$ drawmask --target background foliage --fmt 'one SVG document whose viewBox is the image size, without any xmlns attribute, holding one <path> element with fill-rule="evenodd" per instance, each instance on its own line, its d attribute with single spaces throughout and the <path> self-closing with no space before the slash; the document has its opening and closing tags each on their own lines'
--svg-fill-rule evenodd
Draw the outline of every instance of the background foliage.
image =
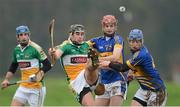
<svg viewBox="0 0 180 107">
<path fill-rule="evenodd" d="M 118 33 L 122 35 L 125 40 L 129 32 L 132 28 L 138 28 L 142 29 L 144 33 L 145 43 L 154 57 L 155 63 L 163 76 L 168 79 L 171 79 L 171 74 L 173 67 L 180 64 L 179 60 L 180 56 L 179 44 L 180 34 L 179 30 L 180 16 L 179 12 L 180 8 L 180 0 L 174 0 L 173 1 L 167 0 L 104 0 L 12 0 L 0 0 L 0 14 L 1 18 L 0 23 L 0 54 L 1 58 L 0 63 L 0 75 L 5 73 L 11 61 L 11 57 L 12 49 L 15 47 L 16 43 L 15 28 L 20 25 L 29 25 L 31 32 L 31 39 L 36 42 L 40 44 L 45 50 L 47 53 L 47 50 L 50 46 L 50 37 L 48 31 L 48 25 L 52 17 L 56 17 L 55 32 L 55 43 L 56 45 L 60 44 L 63 40 L 67 39 L 67 33 L 71 24 L 78 23 L 82 24 L 86 26 L 87 34 L 87 39 L 98 36 L 102 34 L 100 21 L 103 16 L 107 14 L 112 14 L 116 16 L 118 20 Z M 119 10 L 119 6 L 125 6 L 127 11 L 122 14 Z M 126 45 L 126 50 L 127 58 L 129 52 Z M 54 70 L 58 72 L 58 69 Z"/>
</svg>

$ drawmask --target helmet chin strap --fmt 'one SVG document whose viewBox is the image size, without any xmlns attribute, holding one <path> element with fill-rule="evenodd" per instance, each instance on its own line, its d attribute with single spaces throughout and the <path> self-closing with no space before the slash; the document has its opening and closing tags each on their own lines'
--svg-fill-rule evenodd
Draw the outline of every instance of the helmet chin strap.
<svg viewBox="0 0 180 107">
<path fill-rule="evenodd" d="M 74 40 L 73 41 L 71 37 L 72 35 L 67 39 L 69 40 L 75 45 L 79 46 L 83 43 L 82 42 L 80 43 Z"/>
<path fill-rule="evenodd" d="M 143 46 L 143 44 L 141 44 L 141 46 L 137 49 L 138 48 L 131 49 L 133 48 L 130 49 L 132 53 L 133 52 L 134 53 L 140 50 Z"/>
<path fill-rule="evenodd" d="M 81 46 L 79 45 L 83 44 L 76 41 L 73 41 L 71 40 L 74 45 Z"/>
</svg>

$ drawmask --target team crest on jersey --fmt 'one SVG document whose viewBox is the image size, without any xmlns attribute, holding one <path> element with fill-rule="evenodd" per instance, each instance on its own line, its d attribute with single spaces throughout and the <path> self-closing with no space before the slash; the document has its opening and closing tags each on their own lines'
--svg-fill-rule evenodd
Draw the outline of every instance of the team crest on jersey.
<svg viewBox="0 0 180 107">
<path fill-rule="evenodd" d="M 112 50 L 112 46 L 110 45 L 105 45 L 106 52 L 107 51 L 111 51 Z"/>
<path fill-rule="evenodd" d="M 28 58 L 29 58 L 29 55 L 27 54 L 23 57 Z"/>
<path fill-rule="evenodd" d="M 134 52 L 133 59 L 133 60 L 138 57 L 139 53 L 139 51 L 135 53 Z"/>
<path fill-rule="evenodd" d="M 72 57 L 71 59 L 71 63 L 86 63 L 87 61 L 87 57 Z"/>
</svg>

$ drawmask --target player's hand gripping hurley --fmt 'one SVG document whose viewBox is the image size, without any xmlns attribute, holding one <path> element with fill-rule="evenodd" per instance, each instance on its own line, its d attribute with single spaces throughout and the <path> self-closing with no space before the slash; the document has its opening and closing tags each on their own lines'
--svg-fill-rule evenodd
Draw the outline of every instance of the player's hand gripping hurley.
<svg viewBox="0 0 180 107">
<path fill-rule="evenodd" d="M 23 83 L 27 83 L 36 82 L 40 80 L 38 79 L 39 77 L 37 79 L 37 75 L 33 74 L 34 75 L 30 75 L 28 79 L 29 80 L 21 80 L 14 82 L 9 83 L 8 82 L 7 87 L 10 86 L 19 84 Z M 7 88 L 5 87 L 1 87 L 1 89 Z"/>
<path fill-rule="evenodd" d="M 55 18 L 53 18 L 50 23 L 49 26 L 49 30 L 51 41 L 51 47 L 53 50 L 54 46 L 54 30 Z M 51 65 L 52 67 L 55 63 L 55 57 L 52 53 L 51 58 Z"/>
</svg>

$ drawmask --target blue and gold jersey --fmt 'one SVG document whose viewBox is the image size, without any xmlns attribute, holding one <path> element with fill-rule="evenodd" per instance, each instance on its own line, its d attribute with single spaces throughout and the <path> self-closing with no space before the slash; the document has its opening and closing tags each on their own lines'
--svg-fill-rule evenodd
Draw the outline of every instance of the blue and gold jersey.
<svg viewBox="0 0 180 107">
<path fill-rule="evenodd" d="M 165 86 L 163 82 L 158 73 L 157 68 L 156 70 L 155 65 L 152 57 L 145 46 L 143 46 L 140 50 L 134 53 L 132 53 L 132 57 L 128 60 L 126 62 L 128 66 L 132 69 L 137 80 L 139 82 L 142 89 L 147 90 L 157 91 L 161 89 L 165 89 Z"/>
<path fill-rule="evenodd" d="M 99 53 L 101 58 L 102 57 L 106 57 L 112 55 L 113 53 L 114 48 L 119 48 L 119 47 L 123 48 L 124 46 L 123 44 L 123 40 L 121 36 L 120 35 L 116 35 L 112 37 L 109 37 L 107 40 L 105 36 L 102 36 L 95 38 L 92 39 L 88 42 L 90 46 L 94 47 Z M 101 78 L 102 83 L 106 84 L 114 82 L 120 80 L 126 80 L 127 75 L 125 74 L 127 73 L 121 73 L 121 74 L 113 70 L 107 69 L 101 69 Z M 124 50 L 122 49 L 122 52 L 118 54 L 121 54 L 119 61 L 122 63 L 124 62 L 124 52 L 123 52 Z"/>
</svg>

